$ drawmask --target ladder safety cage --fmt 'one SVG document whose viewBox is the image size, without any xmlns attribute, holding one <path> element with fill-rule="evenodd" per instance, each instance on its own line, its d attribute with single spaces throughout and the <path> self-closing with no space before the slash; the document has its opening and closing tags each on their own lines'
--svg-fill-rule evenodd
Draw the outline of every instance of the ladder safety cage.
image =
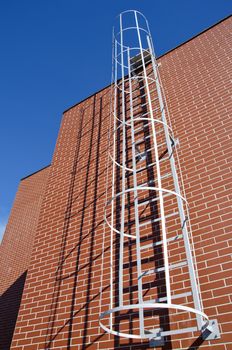
<svg viewBox="0 0 232 350">
<path fill-rule="evenodd" d="M 135 10 L 129 10 L 119 14 L 113 33 L 112 101 L 111 106 L 112 122 L 109 128 L 109 150 L 104 232 L 100 294 L 100 324 L 103 330 L 111 334 L 127 338 L 146 339 L 154 342 L 176 334 L 208 331 L 206 339 L 213 339 L 219 336 L 203 311 L 195 256 L 188 210 L 177 151 L 178 140 L 174 138 L 165 97 L 160 78 L 149 26 L 143 14 Z"/>
</svg>

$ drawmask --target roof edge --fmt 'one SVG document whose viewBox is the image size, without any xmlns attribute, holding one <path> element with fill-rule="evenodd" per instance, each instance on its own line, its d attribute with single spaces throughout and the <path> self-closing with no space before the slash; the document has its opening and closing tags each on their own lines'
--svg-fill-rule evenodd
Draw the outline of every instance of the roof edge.
<svg viewBox="0 0 232 350">
<path fill-rule="evenodd" d="M 50 164 L 46 166 L 28 175 L 20 179 L 20 181 L 22 181 L 32 176 L 45 169 L 51 166 L 51 164 Z"/>
<path fill-rule="evenodd" d="M 203 34 L 217 25 L 223 22 L 232 16 L 231 14 L 227 16 L 216 22 L 195 35 L 171 49 L 167 51 L 159 56 L 156 57 L 156 59 L 159 59 L 173 51 L 187 43 L 199 36 Z M 63 114 L 67 112 L 78 105 L 83 102 L 104 90 L 111 86 L 112 82 L 104 87 L 87 96 L 87 97 L 71 106 L 65 110 L 64 109 Z"/>
<path fill-rule="evenodd" d="M 167 51 L 163 54 L 157 57 L 158 59 L 166 55 L 183 45 L 189 42 L 199 36 L 203 34 L 214 27 L 223 22 L 232 16 L 232 15 L 229 15 L 216 22 L 210 26 L 202 30 L 202 31 L 195 35 L 191 37 L 185 41 L 179 44 L 173 48 Z"/>
</svg>

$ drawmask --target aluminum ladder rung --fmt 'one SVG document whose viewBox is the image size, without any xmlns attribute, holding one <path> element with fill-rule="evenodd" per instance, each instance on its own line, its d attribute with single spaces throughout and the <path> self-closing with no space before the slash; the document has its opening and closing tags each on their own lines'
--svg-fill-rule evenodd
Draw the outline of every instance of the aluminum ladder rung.
<svg viewBox="0 0 232 350">
<path fill-rule="evenodd" d="M 154 223 L 162 220 L 162 217 L 160 217 L 155 219 L 150 220 L 152 219 L 147 219 L 147 221 L 145 222 L 140 223 L 139 226 L 140 227 L 142 227 L 150 223 Z M 172 217 L 178 214 L 178 212 L 175 212 L 167 215 L 165 215 L 165 219 L 166 218 Z"/>
<path fill-rule="evenodd" d="M 132 67 L 133 67 L 133 64 L 135 68 L 134 68 L 131 69 L 131 73 L 133 77 L 137 76 L 139 76 L 132 73 L 135 72 L 139 70 L 139 69 L 143 67 L 143 62 L 141 65 L 137 66 L 134 65 L 132 61 L 132 65 L 131 63 Z M 146 56 L 145 57 L 145 64 L 146 66 L 150 64 L 152 61 L 152 60 L 150 57 L 149 60 L 146 60 L 147 56 L 148 57 L 150 56 L 148 55 Z"/>
<path fill-rule="evenodd" d="M 151 113 L 149 112 L 145 112 L 147 113 L 143 113 L 138 117 L 135 118 L 141 118 L 145 117 Z M 134 128 L 134 133 L 135 135 L 138 131 L 139 130 L 143 128 L 143 126 L 135 129 Z M 137 119 L 136 122 L 142 122 L 144 121 L 143 119 L 139 120 L 141 119 Z M 151 121 L 152 123 L 151 119 L 146 125 L 151 125 Z M 154 109 L 153 112 L 154 112 L 158 109 Z M 154 123 L 156 122 L 154 119 Z M 138 114 L 140 114 L 139 112 Z M 156 119 L 158 119 L 157 117 Z"/>
<path fill-rule="evenodd" d="M 146 124 L 136 129 L 134 129 L 134 134 L 135 134 L 142 131 L 147 128 L 149 127 L 150 123 L 146 123 Z"/>
<path fill-rule="evenodd" d="M 138 140 L 140 141 L 135 142 L 135 145 L 137 145 L 152 137 L 152 135 L 147 135 L 149 136 L 146 136 L 142 139 Z"/>
<path fill-rule="evenodd" d="M 154 135 L 150 135 L 146 136 L 142 139 L 139 140 L 133 143 L 136 145 L 143 143 L 145 140 L 146 139 L 148 139 L 152 137 Z M 164 129 L 161 129 L 157 131 L 156 134 L 157 135 L 165 131 L 162 130 Z M 128 139 L 131 139 L 131 137 L 129 134 Z M 122 143 L 122 140 L 120 140 L 120 143 Z"/>
<path fill-rule="evenodd" d="M 140 247 L 141 250 L 149 249 L 159 245 L 162 245 L 163 241 L 164 240 L 159 240 L 161 241 L 158 241 L 154 243 L 148 244 Z M 174 237 L 167 239 L 167 243 L 179 240 L 180 239 L 184 237 L 182 236 L 184 235 L 181 234 L 177 235 Z"/>
<path fill-rule="evenodd" d="M 145 153 L 146 152 L 147 153 L 153 150 L 155 148 L 153 147 L 149 148 L 148 150 L 144 150 L 143 152 L 140 153 Z M 166 143 L 165 141 L 164 143 L 160 144 L 157 146 L 158 148 L 163 146 L 167 144 Z M 136 157 L 139 155 L 134 156 Z"/>
<path fill-rule="evenodd" d="M 158 332 L 155 328 L 153 331 L 154 332 L 145 330 L 145 334 L 147 334 L 147 338 L 149 339 L 156 340 L 156 338 L 157 336 L 159 340 L 161 337 L 165 337 L 171 335 L 179 334 L 190 333 L 198 331 L 198 328 L 196 327 L 187 327 L 189 328 L 185 328 L 174 330 L 166 331 L 162 331 L 162 329 L 158 330 Z M 153 345 L 152 347 L 154 347 Z"/>
<path fill-rule="evenodd" d="M 143 81 L 144 80 L 144 76 L 142 75 L 140 75 L 138 74 L 142 72 L 137 72 L 137 74 L 135 74 L 136 70 L 138 71 L 138 70 L 143 67 L 143 65 L 141 65 L 140 68 L 138 66 L 138 69 L 134 70 L 135 69 L 131 70 L 132 79 L 136 81 L 137 83 L 140 78 L 140 81 Z M 148 69 L 148 66 L 147 68 L 147 76 L 151 76 L 151 74 L 153 71 L 153 69 L 151 68 Z M 150 60 L 144 64 L 146 65 L 147 67 L 149 64 L 150 62 L 151 64 L 152 60 Z"/>
<path fill-rule="evenodd" d="M 143 107 L 147 105 L 149 102 L 148 100 L 148 102 L 141 104 L 139 104 L 133 107 L 133 112 L 140 108 L 143 109 Z M 158 97 L 155 97 L 155 98 L 151 100 L 151 103 L 156 102 L 154 101 L 158 100 Z M 151 110 L 154 112 L 157 110 L 160 110 L 160 107 L 158 107 L 154 109 Z M 151 113 L 150 112 L 150 111 L 146 113 L 147 114 Z"/>
<path fill-rule="evenodd" d="M 149 111 L 145 113 L 143 113 L 141 114 L 140 118 L 146 117 L 149 113 L 150 115 L 150 111 Z M 159 108 L 156 108 L 152 109 L 152 112 L 155 112 L 159 110 Z M 140 121 L 141 120 L 137 119 L 136 122 Z M 149 123 L 150 125 L 151 121 L 151 119 Z M 137 129 L 134 129 L 135 132 Z M 143 121 L 142 119 L 141 122 Z M 155 120 L 154 121 L 155 123 Z"/>
<path fill-rule="evenodd" d="M 145 271 L 140 275 L 138 279 L 142 278 L 143 277 L 150 275 L 154 273 L 158 273 L 164 271 L 165 271 L 165 267 L 162 267 L 154 269 L 146 271 Z M 184 261 L 182 262 L 170 265 L 168 266 L 169 270 L 174 270 L 172 269 L 180 268 L 187 265 L 187 261 Z"/>
<path fill-rule="evenodd" d="M 154 135 L 149 135 L 145 137 L 144 138 L 139 140 L 135 142 L 135 146 L 136 145 L 140 144 L 145 141 L 145 139 L 148 139 Z M 158 131 L 157 130 L 156 135 L 157 135 L 161 133 L 162 131 L 163 133 L 163 129 L 162 129 Z"/>
<path fill-rule="evenodd" d="M 155 180 L 151 180 L 138 185 L 140 187 L 141 187 L 151 184 L 155 183 L 157 180 L 158 179 L 153 179 Z M 172 173 L 168 173 L 160 177 L 162 179 L 168 178 L 168 177 L 172 176 Z"/>
<path fill-rule="evenodd" d="M 147 101 L 147 102 L 140 105 L 142 107 L 147 106 L 145 105 L 149 104 L 149 101 Z M 156 101 L 157 99 L 158 101 L 158 97 L 156 97 L 150 101 L 152 103 Z M 157 108 L 160 109 L 160 107 Z"/>
<path fill-rule="evenodd" d="M 155 149 L 153 148 L 155 147 L 152 147 L 147 150 L 145 150 L 135 155 L 135 158 L 140 156 L 142 154 L 150 152 Z M 156 146 L 159 148 L 165 145 L 167 145 L 165 141 L 164 143 L 162 143 Z M 132 161 L 132 159 L 127 160 L 127 162 L 128 163 Z M 133 147 L 128 147 L 128 151 L 129 150 Z M 137 146 L 137 143 L 135 143 L 135 146 Z M 122 152 L 121 150 L 120 155 Z"/>
<path fill-rule="evenodd" d="M 134 92 L 138 92 L 138 90 L 144 90 L 154 84 L 156 83 L 153 81 L 152 81 L 146 85 L 142 85 L 142 86 L 138 88 L 137 86 L 133 91 L 132 89 L 132 95 L 133 93 Z M 147 92 L 146 94 L 143 95 L 145 96 L 141 95 L 143 96 L 139 96 L 139 98 L 147 96 Z M 155 88 L 154 91 L 156 90 Z"/>
<path fill-rule="evenodd" d="M 144 75 L 142 75 L 136 74 L 138 75 L 133 75 L 132 81 L 133 80 L 137 81 L 136 82 L 136 83 L 140 82 L 144 82 L 145 78 Z M 150 81 L 150 83 L 154 83 L 155 85 L 155 78 L 151 78 L 154 80 Z M 152 73 L 152 69 L 149 70 L 151 71 L 146 75 L 150 76 L 148 75 Z"/>
<path fill-rule="evenodd" d="M 148 166 L 140 168 L 141 169 L 136 170 L 136 174 L 153 166 L 157 163 L 155 162 L 151 163 Z M 170 159 L 169 156 L 168 157 L 162 158 L 159 160 L 159 164 L 160 163 L 169 159 Z M 131 170 L 129 175 L 126 175 L 126 177 L 132 176 L 133 174 L 133 173 Z M 131 159 L 126 161 L 126 165 L 128 165 L 131 161 Z M 142 161 L 146 159 L 146 157 L 145 157 L 141 159 L 139 160 Z M 126 169 L 127 173 L 129 170 Z"/>
<path fill-rule="evenodd" d="M 149 199 L 143 202 L 138 203 L 138 206 L 144 205 L 148 205 L 146 204 L 151 203 L 159 200 L 159 196 L 156 197 L 151 199 Z M 172 193 L 167 193 L 163 195 L 163 198 L 168 197 L 172 195 Z"/>
<path fill-rule="evenodd" d="M 140 108 L 138 107 L 142 108 L 148 104 L 149 104 L 149 101 L 146 102 L 142 104 L 138 104 L 140 105 L 135 107 L 133 109 L 134 112 L 134 110 Z M 158 97 L 156 97 L 152 99 L 151 102 L 152 103 L 158 100 Z M 156 110 L 160 110 L 160 107 L 157 107 L 157 109 L 156 107 L 154 111 L 154 108 L 152 111 L 154 112 Z M 149 111 L 148 113 L 150 113 Z"/>
<path fill-rule="evenodd" d="M 138 173 L 151 167 L 152 166 L 153 166 L 157 163 L 155 162 L 151 163 L 147 166 L 145 167 L 143 167 L 141 168 L 136 171 L 136 173 Z M 159 160 L 159 164 L 160 163 L 169 159 L 169 155 L 168 157 L 163 158 Z"/>
<path fill-rule="evenodd" d="M 150 90 L 150 95 L 154 94 L 152 93 L 157 93 L 157 91 L 156 87 L 152 90 Z M 147 97 L 147 93 L 144 94 L 136 97 L 139 98 L 141 98 L 139 99 L 146 97 Z M 133 101 L 135 97 L 136 98 L 135 96 L 133 99 Z"/>
<path fill-rule="evenodd" d="M 177 294 L 175 295 L 171 295 L 171 299 L 173 300 L 189 296 L 192 296 L 192 292 L 186 292 L 184 293 Z M 153 303 L 167 301 L 167 297 L 163 297 L 159 298 L 147 301 L 142 301 L 145 303 Z"/>
<path fill-rule="evenodd" d="M 150 217 L 148 218 L 144 217 L 146 218 L 143 218 L 143 222 L 139 223 L 139 227 L 142 227 L 150 223 L 152 223 L 157 222 L 162 220 L 162 217 L 159 217 L 155 219 L 151 219 Z M 167 218 L 175 216 L 175 215 L 179 213 L 177 212 L 173 212 L 175 213 L 170 213 L 172 214 L 165 215 L 165 218 Z M 126 226 L 130 226 L 134 225 L 134 221 L 130 221 L 132 222 L 125 222 L 124 225 Z"/>
</svg>

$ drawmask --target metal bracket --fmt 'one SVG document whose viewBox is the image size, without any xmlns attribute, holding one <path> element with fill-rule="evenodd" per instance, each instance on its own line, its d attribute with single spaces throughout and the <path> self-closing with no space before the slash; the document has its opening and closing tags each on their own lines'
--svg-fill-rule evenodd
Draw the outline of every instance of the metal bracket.
<svg viewBox="0 0 232 350">
<path fill-rule="evenodd" d="M 211 320 L 209 321 L 209 325 L 207 327 L 202 333 L 202 338 L 205 340 L 210 340 L 217 339 L 221 338 L 219 327 L 217 320 L 215 319 L 216 320 Z"/>
<path fill-rule="evenodd" d="M 159 337 L 155 337 L 157 338 L 150 339 L 149 343 L 149 347 L 153 347 L 151 348 L 157 347 L 161 347 L 165 345 L 164 338 L 165 337 L 161 336 Z"/>
<path fill-rule="evenodd" d="M 151 347 L 151 348 L 164 346 L 165 342 L 164 341 L 164 336 L 161 335 L 162 330 L 163 330 L 162 328 L 158 328 L 158 329 L 149 330 L 145 330 L 145 334 L 149 334 L 149 347 Z"/>
<path fill-rule="evenodd" d="M 160 328 L 158 332 L 157 333 L 157 329 L 155 334 L 153 333 L 154 338 L 153 339 L 151 334 L 151 337 L 149 339 L 149 347 L 153 347 L 151 348 L 157 347 L 161 347 L 165 345 L 164 336 L 161 335 L 162 328 L 161 330 Z M 155 331 L 154 329 L 153 331 Z M 150 333 L 149 331 L 148 333 Z"/>
<path fill-rule="evenodd" d="M 174 141 L 175 148 L 176 146 L 180 146 L 180 143 L 179 138 L 176 138 Z"/>
</svg>

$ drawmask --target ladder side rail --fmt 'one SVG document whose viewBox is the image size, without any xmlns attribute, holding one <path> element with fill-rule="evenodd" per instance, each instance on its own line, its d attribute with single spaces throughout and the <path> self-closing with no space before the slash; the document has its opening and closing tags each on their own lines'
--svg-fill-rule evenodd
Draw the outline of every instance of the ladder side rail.
<svg viewBox="0 0 232 350">
<path fill-rule="evenodd" d="M 126 165 L 126 135 L 125 112 L 125 86 L 124 63 L 123 40 L 123 31 L 122 14 L 120 14 L 120 41 L 121 61 L 122 89 L 121 93 L 122 97 L 122 138 L 123 138 L 122 143 L 122 151 L 123 149 L 122 158 L 122 186 L 121 209 L 121 218 L 120 237 L 119 260 L 119 306 L 123 306 L 123 272 L 124 250 L 124 232 L 125 210 L 125 195 Z"/>
<path fill-rule="evenodd" d="M 135 10 L 135 17 L 137 29 L 138 39 L 139 40 L 140 52 L 143 66 L 143 70 L 148 100 L 149 104 L 149 108 L 152 121 L 152 127 L 153 139 L 155 154 L 156 163 L 157 179 L 158 187 L 161 189 L 162 187 L 159 160 L 157 142 L 155 126 L 152 106 L 149 87 L 148 86 L 148 80 L 146 72 L 146 66 L 143 54 L 141 38 L 140 33 L 138 27 L 139 27 L 138 22 L 137 13 Z M 169 262 L 167 244 L 166 224 L 165 219 L 164 203 L 162 190 L 159 190 L 159 196 L 160 206 L 161 218 L 162 218 L 161 222 L 163 241 L 164 264 L 165 266 L 165 276 L 166 288 L 167 300 L 168 304 L 171 304 L 171 290 L 170 283 Z"/>
<path fill-rule="evenodd" d="M 115 201 L 111 201 L 111 220 L 110 241 L 110 309 L 114 308 L 113 307 L 113 289 L 114 283 L 113 284 L 114 277 L 113 279 L 114 274 L 113 269 L 113 251 L 114 233 L 113 229 L 114 223 L 114 209 L 115 211 L 114 205 Z M 113 128 L 114 132 L 113 133 L 113 156 L 115 159 L 116 155 L 116 120 L 115 116 L 117 112 L 117 85 L 116 87 L 117 79 L 117 63 L 115 60 L 114 65 L 115 72 L 114 77 L 114 97 L 113 116 L 114 114 Z M 116 166 L 115 162 L 112 162 L 112 187 L 111 198 L 113 198 L 115 194 L 115 176 Z M 112 331 L 113 322 L 112 321 L 113 316 L 111 312 L 110 317 L 110 328 Z M 117 53 L 117 45 L 116 43 L 114 50 L 114 57 L 116 57 Z"/>
<path fill-rule="evenodd" d="M 129 80 L 130 102 L 130 106 L 131 124 L 132 152 L 133 170 L 134 202 L 135 212 L 136 244 L 137 266 L 138 289 L 138 296 L 139 304 L 143 304 L 143 296 L 142 281 L 140 277 L 142 273 L 141 266 L 141 258 L 140 235 L 139 218 L 138 203 L 138 193 L 137 186 L 138 188 L 137 179 L 136 160 L 135 137 L 134 132 L 133 107 L 132 84 L 131 78 L 130 63 L 130 52 L 128 47 L 128 70 Z M 144 312 L 142 308 L 139 309 L 139 314 L 140 332 L 141 336 L 144 336 Z"/>
</svg>

